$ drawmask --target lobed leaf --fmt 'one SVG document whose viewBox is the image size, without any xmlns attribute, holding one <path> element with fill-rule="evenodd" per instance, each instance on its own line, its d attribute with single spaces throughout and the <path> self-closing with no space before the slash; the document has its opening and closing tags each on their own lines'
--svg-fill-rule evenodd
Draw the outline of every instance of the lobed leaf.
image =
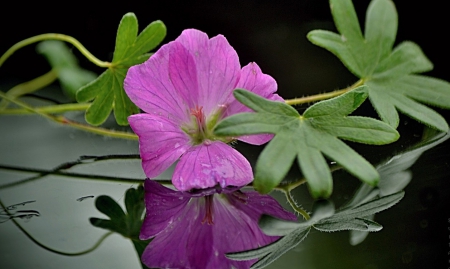
<svg viewBox="0 0 450 269">
<path fill-rule="evenodd" d="M 403 113 L 416 120 L 426 125 L 441 131 L 448 131 L 449 127 L 444 118 L 433 110 L 419 103 L 420 102 L 430 105 L 446 108 L 450 108 L 450 83 L 423 76 L 413 74 L 429 71 L 434 67 L 423 53 L 419 46 L 412 42 L 402 42 L 392 51 L 398 25 L 398 16 L 393 2 L 389 0 L 372 0 L 368 8 L 365 23 L 365 36 L 362 37 L 357 17 L 351 0 L 330 0 L 331 11 L 339 34 L 321 30 L 310 31 L 307 36 L 311 42 L 328 50 L 337 56 L 350 71 L 365 82 L 368 87 L 369 99 L 375 109 L 382 120 L 394 128 L 398 128 L 399 120 L 399 112 Z M 421 80 L 419 86 L 410 81 Z M 437 96 L 442 97 L 439 101 Z"/>
<path fill-rule="evenodd" d="M 270 101 L 244 90 L 236 90 L 235 96 L 240 102 L 256 111 L 256 113 L 243 113 L 229 117 L 220 122 L 213 132 L 217 135 L 234 136 L 263 133 L 274 133 L 274 137 L 261 153 L 256 164 L 254 187 L 262 193 L 267 193 L 280 183 L 289 170 L 296 157 L 298 164 L 307 180 L 310 193 L 316 198 L 329 196 L 332 191 L 332 178 L 324 155 L 337 162 L 350 172 L 365 182 L 375 186 L 379 178 L 378 173 L 369 163 L 338 138 L 340 137 L 354 141 L 375 144 L 383 144 L 392 142 L 398 139 L 398 133 L 390 126 L 377 120 L 357 117 L 348 117 L 347 115 L 355 110 L 367 97 L 366 87 L 360 87 L 342 95 L 326 101 L 318 103 L 312 106 L 301 116 L 291 107 L 284 103 Z"/>
<path fill-rule="evenodd" d="M 100 125 L 105 121 L 113 109 L 116 122 L 120 125 L 128 125 L 128 116 L 139 112 L 138 107 L 134 105 L 126 94 L 123 88 L 123 82 L 129 67 L 142 63 L 149 58 L 148 52 L 156 47 L 163 39 L 166 33 L 166 29 L 164 25 L 161 21 L 156 21 L 149 24 L 137 37 L 138 31 L 138 24 L 136 16 L 132 13 L 127 13 L 123 17 L 119 25 L 116 38 L 116 46 L 114 52 L 113 60 L 109 68 L 94 81 L 77 91 L 76 98 L 78 102 L 86 102 L 94 100 L 92 104 L 86 112 L 86 121 L 92 125 Z"/>
</svg>

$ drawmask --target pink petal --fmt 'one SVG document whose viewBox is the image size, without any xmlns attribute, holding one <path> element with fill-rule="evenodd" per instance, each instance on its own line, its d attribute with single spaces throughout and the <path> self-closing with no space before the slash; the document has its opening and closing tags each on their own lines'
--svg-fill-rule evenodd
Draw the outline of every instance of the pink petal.
<svg viewBox="0 0 450 269">
<path fill-rule="evenodd" d="M 173 42 L 163 46 L 143 64 L 130 67 L 124 81 L 124 88 L 131 101 L 147 113 L 161 116 L 169 119 L 173 119 L 179 123 L 188 122 L 190 117 L 188 104 L 181 94 L 177 90 L 172 83 L 169 74 L 169 56 Z"/>
<path fill-rule="evenodd" d="M 188 244 L 189 238 L 193 233 L 194 227 L 203 225 L 201 223 L 203 216 L 200 212 L 201 208 L 199 205 L 200 199 L 191 199 L 189 203 L 184 206 L 177 214 L 171 216 L 169 225 L 154 238 L 149 244 L 144 251 L 141 258 L 142 262 L 150 268 L 187 268 L 185 269 L 208 268 L 206 267 L 200 267 L 190 264 L 189 257 L 189 253 L 196 248 L 200 248 L 205 251 L 205 254 L 209 254 L 210 250 L 210 245 L 200 245 L 195 242 L 191 245 Z M 212 236 L 210 231 L 206 230 L 199 236 L 206 238 L 211 238 Z M 146 210 L 153 210 L 153 208 L 151 207 Z M 207 262 L 207 256 L 205 256 L 205 262 Z M 142 229 L 147 228 L 143 226 L 141 230 L 142 235 Z"/>
<path fill-rule="evenodd" d="M 165 187 L 158 183 L 147 178 L 144 183 L 145 195 L 144 197 L 146 209 L 146 216 L 143 223 L 139 237 L 142 241 L 153 237 L 165 229 L 168 225 L 174 221 L 174 220 L 186 206 L 190 199 L 190 197 L 185 197 L 180 193 Z"/>
<path fill-rule="evenodd" d="M 198 101 L 198 93 L 197 72 L 196 67 L 193 56 L 190 53 L 181 43 L 175 41 L 171 43 L 170 51 L 169 64 L 169 76 L 172 83 L 179 95 L 184 101 L 188 108 L 193 108 L 197 105 Z"/>
<path fill-rule="evenodd" d="M 280 237 L 265 235 L 258 226 L 258 222 L 260 215 L 255 218 L 230 203 L 232 199 L 228 194 L 224 199 L 216 194 L 214 201 L 214 209 L 213 228 L 212 248 L 217 256 L 213 256 L 209 258 L 209 263 L 207 268 L 249 268 L 257 260 L 236 261 L 226 258 L 225 253 L 244 251 L 252 249 L 266 245 L 278 239 Z M 264 206 L 257 211 L 264 211 Z M 198 250 L 196 255 L 201 255 Z"/>
<path fill-rule="evenodd" d="M 133 130 L 139 137 L 139 146 L 143 169 L 147 177 L 151 178 L 156 176 L 163 172 L 179 158 L 184 153 L 191 147 L 189 143 L 189 138 L 174 122 L 164 118 L 150 114 L 137 114 L 131 116 L 128 118 L 130 125 Z"/>
<path fill-rule="evenodd" d="M 245 89 L 270 100 L 283 102 L 284 100 L 279 95 L 274 93 L 277 91 L 277 83 L 270 75 L 263 74 L 259 66 L 255 63 L 250 63 L 242 68 L 240 79 L 236 87 L 237 88 Z M 238 101 L 232 96 L 228 101 L 227 109 L 224 114 L 224 117 L 243 112 L 251 112 L 252 110 L 248 108 Z M 268 142 L 273 138 L 273 134 L 259 134 L 257 135 L 248 135 L 239 137 L 238 140 L 255 145 L 261 145 Z"/>
<path fill-rule="evenodd" d="M 288 220 L 296 220 L 295 215 L 286 211 L 271 197 L 267 195 L 260 195 L 254 192 L 247 196 L 245 192 L 238 195 L 246 197 L 245 202 L 237 198 L 232 194 L 223 196 L 214 195 L 212 204 L 213 210 L 213 224 L 208 224 L 203 221 L 206 213 L 205 201 L 203 197 L 199 198 L 193 198 L 185 205 L 184 209 L 177 211 L 176 215 L 171 218 L 170 224 L 151 241 L 142 255 L 142 262 L 151 268 L 248 268 L 256 260 L 244 261 L 236 261 L 226 258 L 225 253 L 242 251 L 259 247 L 275 241 L 278 237 L 264 235 L 257 224 L 261 214 L 270 214 Z M 154 211 L 154 203 L 150 203 L 146 210 Z M 156 196 L 149 196 L 148 201 Z M 174 211 L 168 211 L 168 216 Z M 154 192 L 159 192 L 162 187 Z"/>
<path fill-rule="evenodd" d="M 181 191 L 188 191 L 192 189 L 203 189 L 213 187 L 218 184 L 223 188 L 230 186 L 243 186 L 251 182 L 253 178 L 252 169 L 247 159 L 229 145 L 219 141 L 213 141 L 215 142 L 205 143 L 193 147 L 186 152 L 181 158 L 175 169 L 172 179 L 172 182 L 177 189 Z"/>
<path fill-rule="evenodd" d="M 238 56 L 235 50 L 229 44 L 224 36 L 219 35 L 208 40 L 208 36 L 204 33 L 194 29 L 189 29 L 184 31 L 176 40 L 184 45 L 184 46 L 193 56 L 196 64 L 199 88 L 199 101 L 198 105 L 203 107 L 206 116 L 218 109 L 220 105 L 224 104 L 235 88 L 240 76 L 240 65 Z"/>
</svg>

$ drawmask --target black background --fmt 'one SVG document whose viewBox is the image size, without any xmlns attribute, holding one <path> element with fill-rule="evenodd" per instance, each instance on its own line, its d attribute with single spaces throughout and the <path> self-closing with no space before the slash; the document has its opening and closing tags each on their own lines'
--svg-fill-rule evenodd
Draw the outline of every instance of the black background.
<svg viewBox="0 0 450 269">
<path fill-rule="evenodd" d="M 273 76 L 278 81 L 280 94 L 287 99 L 298 95 L 322 92 L 344 87 L 356 80 L 342 65 L 337 59 L 328 52 L 311 44 L 306 38 L 306 33 L 311 30 L 320 28 L 334 30 L 328 2 L 323 0 L 279 1 L 233 1 L 123 1 L 107 4 L 72 2 L 47 3 L 44 1 L 30 4 L 19 1 L 12 1 L 2 7 L 0 19 L 0 52 L 2 53 L 15 43 L 28 37 L 49 32 L 66 34 L 76 38 L 99 59 L 106 61 L 111 60 L 118 23 L 125 13 L 134 12 L 138 18 L 140 30 L 154 20 L 161 20 L 167 25 L 167 36 L 163 43 L 173 40 L 186 28 L 196 28 L 205 32 L 211 37 L 222 33 L 236 50 L 243 66 L 252 61 L 258 63 L 264 72 Z M 445 15 L 445 3 L 440 1 L 421 2 L 415 1 L 395 1 L 399 15 L 399 26 L 397 43 L 406 40 L 417 42 L 436 67 L 428 74 L 449 81 L 450 77 L 446 63 L 450 58 L 447 49 L 448 15 Z M 36 46 L 32 45 L 15 53 L 0 69 L 0 80 L 9 79 L 29 80 L 46 72 L 50 68 L 45 60 L 34 52 Z M 370 1 L 366 0 L 354 1 L 360 21 L 364 23 L 365 11 Z M 82 66 L 98 73 L 103 71 L 76 52 Z"/>
</svg>

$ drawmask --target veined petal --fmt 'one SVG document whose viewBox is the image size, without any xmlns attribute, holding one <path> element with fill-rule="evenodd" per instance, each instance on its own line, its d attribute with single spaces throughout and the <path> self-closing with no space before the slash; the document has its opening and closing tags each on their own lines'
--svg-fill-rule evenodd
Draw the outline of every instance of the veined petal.
<svg viewBox="0 0 450 269">
<path fill-rule="evenodd" d="M 170 51 L 169 64 L 169 76 L 172 83 L 181 98 L 183 98 L 185 102 L 189 108 L 193 108 L 197 105 L 198 101 L 198 94 L 197 72 L 195 62 L 193 57 L 187 49 L 179 42 L 176 41 L 171 43 Z"/>
<path fill-rule="evenodd" d="M 284 100 L 279 95 L 274 93 L 277 91 L 277 83 L 272 77 L 266 74 L 263 74 L 260 68 L 256 63 L 252 62 L 242 68 L 240 79 L 236 87 L 237 88 L 245 89 L 270 100 L 283 102 Z M 243 112 L 251 112 L 252 110 L 245 106 L 234 98 L 232 95 L 227 102 L 227 108 L 224 113 L 224 117 Z M 273 134 L 260 134 L 258 135 L 248 135 L 239 137 L 238 140 L 255 145 L 261 145 L 268 142 L 273 138 Z"/>
<path fill-rule="evenodd" d="M 205 227 L 207 224 L 203 226 L 201 223 L 203 217 L 200 212 L 202 208 L 199 204 L 203 198 L 199 199 L 191 199 L 177 214 L 172 216 L 170 224 L 151 241 L 144 251 L 141 258 L 142 262 L 150 268 L 184 268 L 189 269 L 206 268 L 208 267 L 199 267 L 195 265 L 191 265 L 189 259 L 189 253 L 196 248 L 200 248 L 207 252 L 211 245 L 200 245 L 195 242 L 191 245 L 188 244 L 190 235 L 192 235 L 194 227 L 199 226 L 199 225 Z M 212 237 L 211 230 L 203 230 L 198 236 L 208 239 Z M 207 257 L 205 257 L 206 263 L 207 261 Z"/>
<path fill-rule="evenodd" d="M 182 156 L 174 171 L 172 182 L 177 189 L 181 191 L 187 191 L 193 189 L 203 189 L 213 187 L 218 184 L 223 188 L 230 186 L 243 186 L 252 181 L 253 177 L 252 169 L 246 158 L 230 146 L 220 141 L 214 141 L 198 145 L 191 148 Z"/>
<path fill-rule="evenodd" d="M 178 123 L 188 122 L 190 117 L 189 104 L 173 85 L 169 76 L 169 56 L 173 42 L 163 46 L 144 63 L 130 67 L 124 81 L 124 88 L 127 94 L 134 104 L 146 112 L 150 114 L 158 115 L 165 118 L 173 119 Z"/>
<path fill-rule="evenodd" d="M 145 194 L 144 198 L 146 209 L 146 216 L 142 225 L 139 238 L 145 240 L 155 236 L 162 231 L 167 228 L 167 226 L 174 222 L 176 218 L 186 206 L 190 199 L 190 197 L 183 196 L 180 192 L 175 191 L 165 187 L 158 183 L 149 179 L 145 179 L 144 186 Z"/>
<path fill-rule="evenodd" d="M 199 88 L 199 106 L 203 106 L 204 111 L 207 117 L 228 99 L 236 85 L 239 79 L 240 73 L 240 65 L 238 56 L 236 52 L 223 35 L 218 35 L 208 40 L 208 36 L 204 33 L 194 29 L 187 29 L 175 40 L 181 43 L 188 49 L 193 56 L 196 63 L 197 73 Z"/>
<path fill-rule="evenodd" d="M 266 245 L 278 239 L 280 237 L 265 235 L 258 226 L 258 220 L 261 215 L 254 217 L 256 215 L 247 215 L 245 212 L 231 204 L 229 200 L 229 195 L 221 196 L 215 194 L 214 203 L 214 224 L 212 225 L 213 233 L 212 243 L 213 255 L 209 258 L 209 262 L 207 268 L 248 268 L 257 260 L 236 261 L 226 258 L 225 253 L 236 252 L 252 249 Z M 195 255 L 201 255 L 198 249 Z M 259 212 L 264 210 L 260 208 Z"/>
<path fill-rule="evenodd" d="M 151 178 L 156 176 L 163 172 L 179 158 L 184 153 L 190 148 L 189 137 L 173 122 L 162 117 L 150 114 L 137 114 L 129 117 L 128 120 L 132 129 L 139 136 L 139 148 L 142 161 L 142 167 L 147 177 Z"/>
</svg>

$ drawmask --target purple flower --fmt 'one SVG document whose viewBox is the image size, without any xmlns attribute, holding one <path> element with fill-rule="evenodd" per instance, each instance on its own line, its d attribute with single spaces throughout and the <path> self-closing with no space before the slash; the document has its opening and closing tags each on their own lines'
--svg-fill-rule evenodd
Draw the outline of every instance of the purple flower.
<svg viewBox="0 0 450 269">
<path fill-rule="evenodd" d="M 222 34 L 209 39 L 205 33 L 192 29 L 184 30 L 177 39 L 163 46 L 144 63 L 130 68 L 124 82 L 125 91 L 133 102 L 146 113 L 132 115 L 128 119 L 133 131 L 138 135 L 143 168 L 147 177 L 151 178 L 160 174 L 179 159 L 174 171 L 172 182 L 179 191 L 209 188 L 219 184 L 223 189 L 227 186 L 244 186 L 253 180 L 251 165 L 240 153 L 226 144 L 237 139 L 252 144 L 258 145 L 268 142 L 273 136 L 269 134 L 255 135 L 239 137 L 216 137 L 212 130 L 221 119 L 237 113 L 251 111 L 235 99 L 232 93 L 235 88 L 243 88 L 271 100 L 284 100 L 276 93 L 277 85 L 273 78 L 263 73 L 255 62 L 241 68 L 237 54 Z"/>
<path fill-rule="evenodd" d="M 151 268 L 213 268 L 217 269 L 226 268 L 248 268 L 257 260 L 241 261 L 236 261 L 226 258 L 225 253 L 247 250 L 259 247 L 275 241 L 278 237 L 265 235 L 258 226 L 258 220 L 262 214 L 268 214 L 281 219 L 296 220 L 295 215 L 283 209 L 274 198 L 268 195 L 262 195 L 254 191 L 244 192 L 236 191 L 219 194 L 215 193 L 215 189 L 210 189 L 210 193 L 203 192 L 197 195 L 185 192 L 178 192 L 165 187 L 154 181 L 147 179 L 144 184 L 145 194 L 146 215 L 140 233 L 140 239 L 144 240 L 155 237 L 145 249 L 141 258 L 143 263 Z"/>
</svg>

